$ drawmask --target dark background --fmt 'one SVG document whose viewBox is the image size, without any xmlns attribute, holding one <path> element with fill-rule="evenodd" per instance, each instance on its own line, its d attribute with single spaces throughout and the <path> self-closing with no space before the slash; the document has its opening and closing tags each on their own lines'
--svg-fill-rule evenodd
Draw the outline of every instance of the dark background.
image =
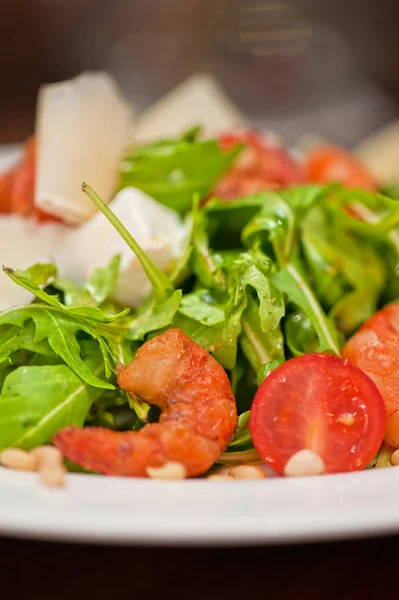
<svg viewBox="0 0 399 600">
<path fill-rule="evenodd" d="M 208 70 L 218 76 L 230 95 L 257 122 L 278 129 L 290 140 L 310 130 L 321 132 L 344 144 L 354 145 L 361 137 L 398 114 L 399 84 L 399 0 L 257 0 L 0 0 L 0 144 L 22 140 L 33 131 L 36 95 L 39 84 L 71 77 L 86 69 L 106 69 L 112 73 L 140 110 L 195 70 Z M 40 543 L 0 539 L 0 594 L 2 598 L 38 597 L 63 599 L 91 597 L 100 600 L 110 597 L 156 598 L 166 596 L 196 600 L 206 598 L 336 599 L 392 597 L 396 590 L 398 537 L 349 543 L 275 548 L 177 550 L 171 549 L 108 548 Z"/>
<path fill-rule="evenodd" d="M 125 92 L 140 110 L 194 71 L 211 71 L 219 78 L 229 93 L 250 116 L 262 125 L 274 127 L 289 139 L 311 130 L 333 137 L 339 142 L 350 145 L 381 124 L 396 116 L 399 93 L 398 30 L 399 6 L 396 0 L 54 0 L 3 0 L 0 4 L 0 143 L 22 140 L 33 130 L 36 93 L 40 84 L 71 77 L 86 69 L 107 69 L 116 77 Z"/>
<path fill-rule="evenodd" d="M 80 600 L 86 598 L 92 600 L 124 599 L 157 600 L 163 598 L 177 600 L 243 600 L 355 600 L 393 598 L 397 597 L 397 556 L 398 538 L 324 545 L 263 548 L 226 549 L 179 549 L 121 548 L 48 544 L 10 540 L 0 540 L 1 563 L 0 572 L 1 598 L 11 599 L 40 598 L 44 600 Z"/>
</svg>

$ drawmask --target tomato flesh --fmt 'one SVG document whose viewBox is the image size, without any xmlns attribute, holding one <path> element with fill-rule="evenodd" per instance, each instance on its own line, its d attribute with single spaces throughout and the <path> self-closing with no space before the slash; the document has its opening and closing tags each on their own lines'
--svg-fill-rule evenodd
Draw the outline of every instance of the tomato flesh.
<svg viewBox="0 0 399 600">
<path fill-rule="evenodd" d="M 274 141 L 267 140 L 252 130 L 245 130 L 237 133 L 225 133 L 220 136 L 219 143 L 222 149 L 227 150 L 242 142 L 246 146 L 236 163 L 228 173 L 223 176 L 214 189 L 214 195 L 225 200 L 229 200 L 257 193 L 264 190 L 285 188 L 290 185 L 306 182 L 300 165 L 296 164 L 286 151 Z"/>
<path fill-rule="evenodd" d="M 373 178 L 363 166 L 355 158 L 342 148 L 331 146 L 323 146 L 312 151 L 307 157 L 305 166 L 307 179 L 310 181 L 319 183 L 338 182 L 350 188 L 358 188 L 373 191 L 377 191 L 377 185 Z"/>
<path fill-rule="evenodd" d="M 286 463 L 296 452 L 309 448 L 323 458 L 326 474 L 363 469 L 369 463 L 378 450 L 383 440 L 386 418 L 382 397 L 373 381 L 364 373 L 347 361 L 334 356 L 321 354 L 308 354 L 288 361 L 270 374 L 258 389 L 251 408 L 250 427 L 253 442 L 262 459 L 278 473 L 283 474 Z"/>
<path fill-rule="evenodd" d="M 385 437 L 386 443 L 395 447 L 399 447 L 399 321 L 399 304 L 395 303 L 387 306 L 373 315 L 350 339 L 346 344 L 343 351 L 344 357 L 368 374 L 378 387 L 384 402 L 386 414 L 388 418 Z"/>
</svg>

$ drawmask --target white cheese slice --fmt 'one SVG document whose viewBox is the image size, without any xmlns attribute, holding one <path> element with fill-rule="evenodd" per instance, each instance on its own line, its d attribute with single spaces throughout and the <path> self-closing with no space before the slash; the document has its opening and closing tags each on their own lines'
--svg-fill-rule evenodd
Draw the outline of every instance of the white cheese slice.
<svg viewBox="0 0 399 600">
<path fill-rule="evenodd" d="M 381 185 L 395 184 L 399 182 L 399 121 L 396 121 L 380 129 L 360 143 L 355 150 L 355 154 L 374 176 Z"/>
<path fill-rule="evenodd" d="M 54 261 L 57 246 L 62 243 L 63 238 L 68 235 L 69 231 L 67 227 L 57 224 L 46 224 L 39 226 L 29 220 L 16 216 L 0 216 L 0 267 L 5 266 L 17 269 L 25 269 L 38 262 L 46 263 Z M 5 310 L 16 305 L 29 303 L 33 298 L 32 294 L 16 284 L 1 270 L 0 275 L 0 310 Z"/>
<path fill-rule="evenodd" d="M 93 73 L 87 72 L 71 80 L 43 86 L 39 91 L 36 127 L 37 155 L 35 205 L 48 213 L 62 218 L 66 223 L 79 224 L 89 219 L 97 210 L 91 201 L 81 193 L 80 187 L 83 180 L 90 184 L 106 202 L 110 201 L 115 190 L 117 181 L 118 165 L 131 135 L 132 117 L 132 109 L 125 100 L 112 77 L 105 73 Z"/>
<path fill-rule="evenodd" d="M 56 256 L 60 274 L 82 285 L 96 268 L 107 266 L 116 253 L 121 255 L 121 270 L 113 296 L 115 300 L 125 306 L 137 307 L 151 291 L 151 286 L 135 255 L 118 233 L 101 213 L 97 213 L 91 220 L 70 233 L 64 240 L 63 244 L 57 247 Z M 172 266 L 178 256 L 185 233 L 185 229 L 177 213 L 160 204 L 138 189 L 128 187 L 119 192 L 109 206 L 157 266 L 166 271 Z"/>
<path fill-rule="evenodd" d="M 135 140 L 140 143 L 169 137 L 175 138 L 194 126 L 201 125 L 205 136 L 210 137 L 220 132 L 245 126 L 245 118 L 237 106 L 232 102 L 218 82 L 212 76 L 205 74 L 197 74 L 190 77 L 152 105 L 139 116 L 135 128 Z"/>
</svg>

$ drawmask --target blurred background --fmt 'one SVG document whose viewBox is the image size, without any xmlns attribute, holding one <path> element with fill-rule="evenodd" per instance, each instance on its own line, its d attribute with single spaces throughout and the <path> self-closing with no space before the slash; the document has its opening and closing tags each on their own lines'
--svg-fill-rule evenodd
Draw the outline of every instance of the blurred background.
<svg viewBox="0 0 399 600">
<path fill-rule="evenodd" d="M 399 38 L 398 34 L 399 0 L 88 0 L 2 0 L 0 11 L 0 34 L 1 44 L 0 143 L 16 142 L 26 138 L 33 130 L 37 90 L 41 83 L 69 78 L 87 69 L 102 69 L 110 71 L 140 111 L 193 72 L 206 71 L 214 74 L 234 100 L 256 125 L 276 129 L 289 143 L 304 133 L 318 133 L 350 147 L 374 129 L 397 116 L 399 100 Z"/>
</svg>

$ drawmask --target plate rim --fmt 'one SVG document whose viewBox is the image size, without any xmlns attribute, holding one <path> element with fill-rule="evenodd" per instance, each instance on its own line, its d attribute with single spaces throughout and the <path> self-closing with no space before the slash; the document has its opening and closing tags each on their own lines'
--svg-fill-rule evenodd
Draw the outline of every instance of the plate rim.
<svg viewBox="0 0 399 600">
<path fill-rule="evenodd" d="M 399 468 L 396 476 L 394 467 L 383 470 L 291 479 L 281 478 L 257 481 L 222 482 L 201 480 L 177 481 L 162 481 L 77 474 L 69 474 L 67 488 L 56 490 L 45 488 L 38 482 L 37 474 L 15 472 L 0 468 L 0 493 L 3 498 L 9 490 L 23 507 L 0 511 L 0 535 L 18 538 L 86 544 L 114 545 L 195 547 L 280 545 L 327 542 L 399 534 L 399 503 L 394 502 L 399 490 Z M 280 514 L 273 521 L 273 514 L 255 513 L 245 515 L 238 513 L 223 520 L 219 514 L 196 514 L 195 510 L 187 512 L 186 501 L 202 494 L 209 500 L 227 501 L 238 493 L 244 501 L 248 501 L 261 491 L 265 499 L 270 495 L 283 499 L 288 496 L 312 501 L 320 495 L 320 510 L 313 513 L 299 511 L 282 519 Z M 138 504 L 142 512 L 129 515 L 127 501 L 141 495 L 144 499 L 150 490 L 153 499 L 168 495 L 177 500 L 176 511 L 161 505 L 158 511 L 154 505 Z M 372 491 L 381 490 L 392 500 L 374 513 L 367 501 L 353 508 Z M 76 505 L 70 500 L 78 501 L 83 498 L 91 504 L 92 510 L 75 511 Z M 96 504 L 104 495 L 115 510 L 110 511 L 107 503 L 97 511 Z M 37 510 L 30 508 L 33 499 Z M 182 507 L 178 505 L 178 499 L 183 499 Z"/>
</svg>

